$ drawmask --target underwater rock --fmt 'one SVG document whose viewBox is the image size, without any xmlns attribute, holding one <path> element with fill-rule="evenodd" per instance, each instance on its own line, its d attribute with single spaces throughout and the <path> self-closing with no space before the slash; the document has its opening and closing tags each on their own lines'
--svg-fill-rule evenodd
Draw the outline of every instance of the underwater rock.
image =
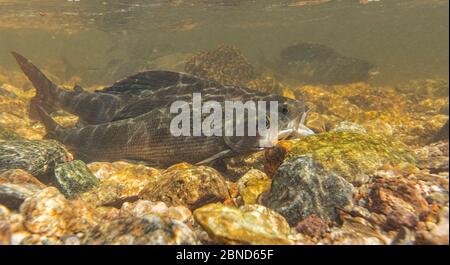
<svg viewBox="0 0 450 265">
<path fill-rule="evenodd" d="M 415 244 L 436 245 L 449 245 L 449 207 L 444 207 L 440 213 L 440 219 L 438 224 L 429 231 L 419 231 L 416 236 Z"/>
<path fill-rule="evenodd" d="M 186 225 L 178 221 L 166 221 L 155 215 L 147 215 L 143 218 L 133 217 L 120 218 L 100 224 L 87 233 L 85 239 L 83 239 L 82 244 L 93 245 L 151 245 L 193 245 L 198 244 L 197 238 L 192 230 Z"/>
<path fill-rule="evenodd" d="M 163 219 L 167 219 L 174 220 L 187 224 L 192 224 L 193 218 L 191 211 L 187 207 L 181 206 L 168 207 L 164 202 L 155 202 L 142 200 L 138 200 L 138 201 L 130 203 L 126 201 L 122 206 L 120 210 L 120 215 L 123 217 L 131 216 L 136 217 L 143 218 L 148 215 L 157 215 Z"/>
<path fill-rule="evenodd" d="M 279 63 L 279 72 L 303 83 L 318 84 L 343 84 L 368 80 L 370 76 L 370 71 L 374 68 L 374 64 L 358 59 L 344 56 L 324 45 L 308 43 L 301 43 L 288 47 L 282 50 L 280 54 L 281 61 Z"/>
<path fill-rule="evenodd" d="M 38 192 L 24 201 L 20 208 L 20 212 L 23 217 L 23 225 L 26 230 L 33 234 L 38 234 L 42 236 L 60 238 L 68 234 L 86 233 L 92 229 L 100 222 L 106 222 L 105 218 L 84 202 L 79 200 L 67 200 L 55 187 L 48 187 Z"/>
<path fill-rule="evenodd" d="M 13 169 L 3 172 L 0 176 L 0 183 L 9 183 L 22 185 L 27 184 L 33 185 L 37 187 L 38 188 L 42 189 L 46 187 L 47 186 L 30 174 L 23 170 L 19 169 Z"/>
<path fill-rule="evenodd" d="M 2 205 L 0 205 L 0 226 L 3 225 L 3 237 L 0 241 L 3 240 L 4 244 L 16 245 L 20 243 L 23 238 L 29 236 L 30 234 L 23 226 L 23 219 L 21 215 L 13 212 L 9 211 L 9 209 Z"/>
<path fill-rule="evenodd" d="M 409 164 L 402 163 L 395 166 L 384 166 L 373 174 L 374 178 L 374 182 L 360 187 L 354 197 L 360 209 L 368 209 L 366 213 L 352 209 L 351 212 L 369 221 L 373 224 L 391 232 L 399 231 L 395 243 L 398 244 L 413 244 L 414 238 L 409 238 L 407 231 L 400 231 L 403 229 L 409 230 L 413 235 L 417 231 L 429 230 L 438 223 L 441 209 L 447 207 L 449 200 L 449 191 L 448 172 L 441 174 L 435 174 L 431 173 L 426 169 L 421 169 Z"/>
<path fill-rule="evenodd" d="M 333 131 L 309 136 L 298 140 L 294 140 L 287 153 L 287 157 L 306 156 L 312 157 L 314 161 L 321 164 L 325 170 L 334 172 L 348 181 L 355 185 L 360 185 L 369 181 L 371 174 L 384 164 L 388 163 L 397 164 L 403 162 L 407 162 L 414 163 L 415 159 L 414 154 L 406 145 L 396 140 L 382 137 L 376 135 L 347 132 L 339 132 Z"/>
<path fill-rule="evenodd" d="M 344 122 L 340 122 L 336 127 L 331 130 L 331 131 L 338 132 L 348 132 L 355 133 L 366 134 L 367 133 L 366 129 L 362 126 L 358 124 L 345 121 Z"/>
<path fill-rule="evenodd" d="M 423 147 L 416 149 L 415 152 L 417 159 L 417 166 L 420 168 L 429 169 L 431 173 L 448 172 L 449 168 L 449 145 L 448 141 L 443 141 L 439 142 L 433 143 Z"/>
<path fill-rule="evenodd" d="M 186 72 L 203 78 L 213 80 L 225 85 L 232 85 L 237 86 L 244 85 L 255 77 L 253 66 L 247 60 L 239 49 L 233 46 L 226 45 L 222 45 L 213 50 L 200 53 L 191 58 L 185 65 L 185 70 Z"/>
<path fill-rule="evenodd" d="M 61 236 L 65 233 L 67 224 L 63 214 L 70 209 L 68 201 L 65 198 L 55 187 L 49 187 L 28 198 L 24 202 L 19 209 L 24 218 L 23 223 L 26 229 L 32 233 L 42 234 L 49 236 Z"/>
<path fill-rule="evenodd" d="M 57 237 L 51 236 L 51 237 L 39 235 L 40 234 L 33 234 L 23 238 L 20 242 L 20 245 L 60 245 L 63 243 Z"/>
<path fill-rule="evenodd" d="M 94 208 L 83 201 L 79 200 L 70 200 L 68 201 L 70 209 L 65 211 L 63 217 L 66 223 L 66 231 L 65 235 L 85 234 L 86 233 L 102 222 L 109 221 L 110 219 L 107 213 L 109 210 L 109 214 L 117 209 L 103 209 L 102 208 L 103 212 L 98 209 L 100 208 Z"/>
<path fill-rule="evenodd" d="M 76 160 L 70 162 L 59 164 L 55 167 L 54 172 L 58 185 L 62 191 L 67 197 L 72 198 L 77 195 L 84 192 L 91 190 L 99 185 L 99 181 L 93 174 L 83 161 Z"/>
<path fill-rule="evenodd" d="M 223 166 L 215 165 L 215 167 L 219 166 L 219 170 L 219 171 L 224 173 L 224 176 L 233 181 L 236 181 L 250 170 L 255 169 L 260 170 L 264 170 L 265 158 L 264 151 L 261 151 L 250 154 L 244 154 L 235 156 L 228 158 L 222 159 L 225 165 Z"/>
<path fill-rule="evenodd" d="M 328 226 L 327 223 L 317 216 L 313 214 L 307 217 L 301 221 L 297 224 L 296 229 L 298 232 L 309 236 L 315 238 L 321 238 L 324 234 L 325 233 Z"/>
<path fill-rule="evenodd" d="M 194 221 L 192 212 L 186 207 L 182 206 L 172 206 L 174 207 L 170 207 L 168 213 L 168 217 L 173 220 L 177 220 L 178 221 L 190 225 L 188 226 L 192 226 L 193 222 Z"/>
<path fill-rule="evenodd" d="M 33 195 L 45 187 L 46 186 L 34 177 L 23 170 L 18 169 L 16 170 L 9 170 L 1 174 L 0 175 L 0 204 L 3 204 L 11 209 L 18 209 L 23 201 L 27 198 Z"/>
<path fill-rule="evenodd" d="M 37 177 L 51 173 L 56 163 L 63 163 L 71 160 L 71 156 L 65 148 L 57 142 L 52 140 L 17 140 L 15 141 L 0 142 L 0 163 L 2 166 L 0 169 L 0 173 L 1 173 L 9 169 L 22 169 Z"/>
<path fill-rule="evenodd" d="M 11 242 L 11 233 L 9 224 L 7 222 L 3 221 L 0 220 L 0 246 L 3 245 L 9 245 Z"/>
<path fill-rule="evenodd" d="M 229 198 L 229 194 L 226 182 L 218 171 L 212 168 L 204 166 L 193 166 L 185 163 L 181 163 L 173 166 L 162 172 L 158 182 L 147 186 L 139 195 L 139 198 L 144 200 L 159 201 L 165 202 L 168 206 L 185 206 L 192 210 L 212 202 L 223 202 Z"/>
<path fill-rule="evenodd" d="M 122 206 L 120 210 L 120 215 L 124 217 L 128 216 L 132 216 L 142 218 L 148 215 L 156 215 L 162 217 L 168 216 L 169 207 L 163 202 L 156 202 L 144 200 L 139 200 L 135 202 L 125 202 Z"/>
<path fill-rule="evenodd" d="M 406 227 L 401 227 L 398 232 L 396 236 L 392 240 L 391 245 L 413 245 L 415 240 L 415 235 L 414 231 L 411 230 Z"/>
<path fill-rule="evenodd" d="M 88 166 L 91 171 L 100 182 L 99 186 L 80 195 L 80 198 L 90 204 L 98 206 L 105 205 L 114 206 L 120 209 L 122 203 L 130 199 L 136 201 L 138 195 L 146 186 L 156 182 L 160 176 L 160 172 L 156 169 L 140 164 L 133 164 L 119 161 L 114 163 L 100 162 L 91 163 Z"/>
<path fill-rule="evenodd" d="M 237 181 L 238 192 L 241 197 L 244 204 L 253 204 L 257 203 L 259 196 L 263 193 L 269 190 L 271 185 L 271 181 L 269 177 L 265 173 L 255 169 L 249 171 Z"/>
<path fill-rule="evenodd" d="M 6 206 L 12 209 L 18 209 L 24 200 L 39 191 L 40 189 L 33 185 L 20 185 L 8 183 L 0 183 L 0 202 Z"/>
<path fill-rule="evenodd" d="M 8 220 L 9 214 L 10 214 L 10 210 L 5 206 L 1 204 L 0 205 L 0 221 L 4 221 Z"/>
<path fill-rule="evenodd" d="M 194 211 L 194 218 L 207 232 L 211 238 L 218 242 L 228 244 L 249 244 L 253 245 L 276 244 L 292 244 L 288 237 L 290 231 L 290 227 L 284 218 L 275 212 L 261 205 L 247 205 L 237 208 L 216 203 L 206 205 Z"/>
<path fill-rule="evenodd" d="M 235 206 L 242 205 L 243 202 L 241 197 L 240 196 L 238 191 L 238 187 L 236 182 L 226 181 L 229 194 L 230 198 L 223 202 L 226 205 Z"/>
<path fill-rule="evenodd" d="M 342 227 L 333 227 L 328 235 L 317 243 L 319 244 L 334 245 L 386 245 L 391 243 L 392 239 L 377 227 L 373 225 L 369 222 L 363 218 L 359 217 L 354 217 L 347 214 L 341 214 L 341 218 L 343 221 Z"/>
<path fill-rule="evenodd" d="M 428 211 L 429 206 L 425 198 L 425 194 L 422 192 L 414 181 L 403 178 L 396 177 L 390 178 L 380 177 L 376 177 L 373 183 L 368 187 L 369 191 L 367 201 L 369 210 L 386 216 L 386 224 L 384 225 L 386 229 L 397 229 L 403 226 L 411 228 L 415 228 L 419 222 Z"/>
<path fill-rule="evenodd" d="M 272 185 L 270 191 L 265 199 L 265 205 L 283 215 L 291 225 L 295 225 L 300 221 L 313 214 L 328 222 L 339 222 L 339 216 L 336 207 L 342 208 L 352 203 L 352 197 L 354 190 L 353 186 L 343 178 L 333 172 L 325 170 L 321 165 L 315 162 L 312 158 L 305 156 L 298 156 L 285 160 L 278 170 L 276 174 L 272 179 Z"/>
</svg>

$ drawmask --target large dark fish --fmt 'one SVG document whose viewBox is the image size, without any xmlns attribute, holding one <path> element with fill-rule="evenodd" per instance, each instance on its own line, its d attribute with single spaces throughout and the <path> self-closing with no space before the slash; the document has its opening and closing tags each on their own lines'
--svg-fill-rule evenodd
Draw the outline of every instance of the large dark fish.
<svg viewBox="0 0 450 265">
<path fill-rule="evenodd" d="M 305 83 L 318 84 L 327 84 L 331 85 L 365 81 L 378 72 L 372 70 L 376 65 L 360 59 L 344 56 L 324 45 L 307 43 L 301 43 L 283 49 L 280 54 L 281 60 L 278 65 L 278 71 L 284 75 Z"/>
<path fill-rule="evenodd" d="M 72 91 L 59 88 L 48 79 L 28 60 L 14 52 L 14 54 L 22 69 L 37 89 L 36 97 L 31 101 L 30 110 L 34 116 L 43 122 L 47 130 L 47 137 L 60 141 L 77 154 L 81 159 L 100 161 L 131 160 L 143 161 L 153 165 L 167 166 L 178 162 L 205 163 L 220 158 L 240 153 L 250 152 L 261 149 L 261 141 L 272 142 L 290 135 L 312 133 L 303 125 L 308 109 L 302 102 L 275 95 L 252 91 L 243 88 L 225 86 L 190 75 L 164 71 L 155 71 L 143 72 L 118 82 L 111 87 L 93 93 L 82 90 Z M 177 100 L 191 101 L 193 92 L 202 93 L 202 101 L 215 100 L 221 104 L 226 100 L 277 101 L 279 106 L 278 113 L 278 122 L 280 131 L 278 135 L 256 136 L 252 137 L 246 136 L 173 136 L 170 131 L 170 123 L 177 114 L 171 114 L 169 108 L 171 103 Z M 79 116 L 88 124 L 80 128 L 64 128 L 55 122 L 47 113 L 60 108 Z M 193 109 L 190 104 L 191 118 Z"/>
<path fill-rule="evenodd" d="M 145 98 L 152 99 L 138 105 L 140 114 L 166 103 L 174 95 L 179 95 L 181 91 L 187 91 L 186 88 L 190 88 L 194 91 L 202 88 L 213 87 L 218 87 L 217 83 L 201 79 L 191 75 L 166 71 L 151 71 L 139 73 L 128 77 L 115 83 L 111 86 L 93 93 L 85 91 L 79 87 L 72 90 L 62 89 L 52 82 L 34 65 L 28 59 L 17 53 L 13 52 L 13 55 L 21 68 L 36 89 L 36 95 L 32 100 L 44 109 L 48 114 L 60 109 L 78 116 L 84 123 L 91 124 L 97 124 L 120 119 L 116 117 L 127 106 L 140 100 Z M 30 112 L 30 117 L 34 119 L 34 111 L 31 107 Z M 130 112 L 129 106 L 125 111 Z M 145 109 L 141 108 L 145 105 Z"/>
</svg>

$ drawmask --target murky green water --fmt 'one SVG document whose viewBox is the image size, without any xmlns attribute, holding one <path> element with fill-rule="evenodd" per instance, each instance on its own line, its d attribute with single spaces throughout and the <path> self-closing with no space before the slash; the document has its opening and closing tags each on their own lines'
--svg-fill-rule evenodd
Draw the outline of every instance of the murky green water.
<svg viewBox="0 0 450 265">
<path fill-rule="evenodd" d="M 256 65 L 277 59 L 281 49 L 299 42 L 308 42 L 324 44 L 333 48 L 342 54 L 367 60 L 376 64 L 380 73 L 372 82 L 389 83 L 417 78 L 448 78 L 449 38 L 449 1 L 431 0 L 384 0 L 363 5 L 356 0 L 342 0 L 318 5 L 295 7 L 295 1 L 260 0 L 256 1 L 192 1 L 174 0 L 170 1 L 128 0 L 99 1 L 37 0 L 0 0 L 0 65 L 7 69 L 19 69 L 8 52 L 15 50 L 27 56 L 62 80 L 69 80 L 73 76 L 80 76 L 82 85 L 108 83 L 142 69 L 159 67 L 180 70 L 177 61 L 191 53 L 213 48 L 222 43 L 236 45 Z"/>
</svg>

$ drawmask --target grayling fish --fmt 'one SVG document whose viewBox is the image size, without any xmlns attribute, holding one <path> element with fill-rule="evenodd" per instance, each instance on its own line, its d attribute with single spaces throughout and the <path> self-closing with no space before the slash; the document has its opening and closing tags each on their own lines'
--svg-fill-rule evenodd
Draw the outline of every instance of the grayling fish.
<svg viewBox="0 0 450 265">
<path fill-rule="evenodd" d="M 308 43 L 301 43 L 288 47 L 282 50 L 280 54 L 281 60 L 277 65 L 279 70 L 282 75 L 294 78 L 300 82 L 316 84 L 343 84 L 355 82 L 365 81 L 378 72 L 374 70 L 375 65 L 369 62 L 356 58 L 344 56 L 332 49 L 324 45 Z"/>
<path fill-rule="evenodd" d="M 164 71 L 152 71 L 140 73 L 118 82 L 112 86 L 96 92 L 87 92 L 83 90 L 70 91 L 59 88 L 48 79 L 28 60 L 14 52 L 18 62 L 37 90 L 36 97 L 31 101 L 30 112 L 44 123 L 47 130 L 47 136 L 61 142 L 76 153 L 81 159 L 100 161 L 131 160 L 145 161 L 149 164 L 165 166 L 184 161 L 192 163 L 206 163 L 219 158 L 260 150 L 262 141 L 274 142 L 278 139 L 297 134 L 308 134 L 312 132 L 303 125 L 308 109 L 302 102 L 275 95 L 248 90 L 244 88 L 225 86 L 187 74 Z M 170 113 L 170 104 L 177 100 L 192 102 L 192 93 L 201 93 L 204 101 L 214 100 L 222 104 L 225 100 L 254 101 L 278 101 L 278 123 L 280 131 L 278 135 L 250 136 L 173 136 L 170 130 L 171 121 L 177 114 Z M 83 128 L 65 128 L 56 123 L 47 113 L 60 108 L 78 116 L 87 123 Z M 193 108 L 190 105 L 191 117 Z"/>
</svg>

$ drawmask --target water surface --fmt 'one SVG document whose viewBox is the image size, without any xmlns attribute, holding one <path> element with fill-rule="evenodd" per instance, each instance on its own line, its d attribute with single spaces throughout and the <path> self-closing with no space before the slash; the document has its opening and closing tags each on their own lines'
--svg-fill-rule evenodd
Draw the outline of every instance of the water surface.
<svg viewBox="0 0 450 265">
<path fill-rule="evenodd" d="M 366 4 L 350 0 L 332 1 L 320 5 L 302 6 L 293 1 L 237 1 L 129 0 L 97 1 L 37 0 L 0 0 L 0 67 L 8 69 L 18 69 L 9 52 L 13 50 L 20 52 L 62 80 L 69 81 L 74 76 L 78 76 L 82 85 L 105 84 L 140 70 L 160 67 L 180 69 L 180 65 L 176 65 L 176 58 L 184 58 L 192 53 L 213 48 L 220 44 L 236 44 L 255 65 L 276 60 L 281 49 L 299 42 L 310 42 L 328 45 L 343 54 L 367 60 L 376 64 L 380 73 L 372 82 L 379 83 L 393 83 L 411 79 L 434 78 L 448 79 L 449 37 L 449 3 L 444 0 L 383 0 Z M 168 63 L 160 65 L 158 59 L 170 55 Z"/>
</svg>

